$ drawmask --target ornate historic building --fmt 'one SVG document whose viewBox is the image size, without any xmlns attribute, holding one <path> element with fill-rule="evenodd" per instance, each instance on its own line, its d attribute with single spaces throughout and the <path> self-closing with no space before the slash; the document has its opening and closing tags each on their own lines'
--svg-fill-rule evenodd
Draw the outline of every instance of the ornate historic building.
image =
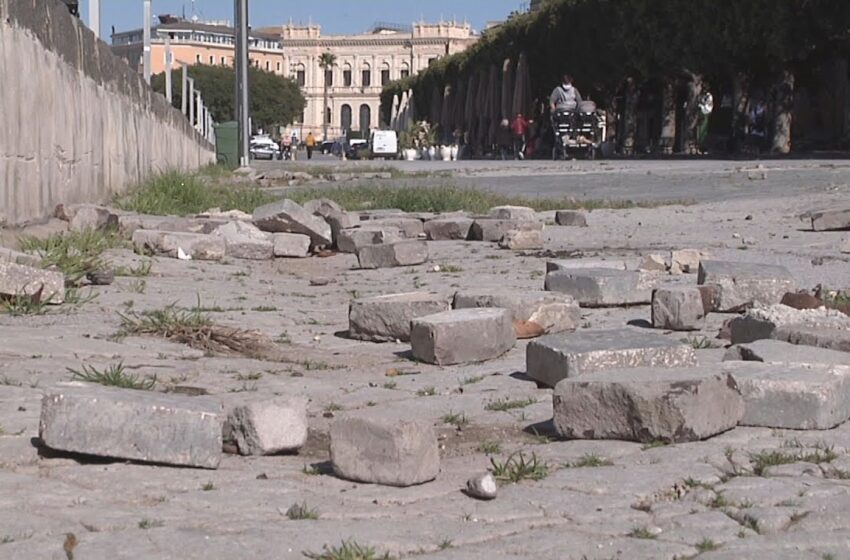
<svg viewBox="0 0 850 560">
<path fill-rule="evenodd" d="M 283 51 L 283 73 L 293 77 L 303 88 L 307 101 L 302 121 L 292 127 L 301 138 L 311 131 L 321 139 L 323 130 L 322 113 L 328 121 L 328 138 L 338 137 L 349 131 L 364 132 L 380 126 L 380 96 L 383 86 L 390 81 L 403 78 L 417 72 L 442 57 L 463 51 L 478 39 L 469 25 L 452 22 L 415 23 L 408 30 L 388 25 L 378 25 L 369 33 L 340 36 L 322 36 L 320 26 L 314 25 L 302 26 L 289 24 L 282 27 L 281 40 Z M 324 52 L 335 56 L 335 65 L 326 72 L 320 67 L 320 58 Z M 325 81 L 328 89 L 328 105 L 323 111 Z"/>
</svg>

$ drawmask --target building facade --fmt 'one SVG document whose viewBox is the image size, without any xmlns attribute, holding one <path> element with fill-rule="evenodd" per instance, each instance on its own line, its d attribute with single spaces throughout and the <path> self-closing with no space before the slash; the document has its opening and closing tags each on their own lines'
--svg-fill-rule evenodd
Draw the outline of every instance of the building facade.
<svg viewBox="0 0 850 560">
<path fill-rule="evenodd" d="M 477 38 L 469 25 L 453 22 L 415 23 L 408 29 L 380 24 L 367 34 L 322 37 L 320 27 L 315 25 L 299 26 L 290 24 L 283 26 L 280 34 L 283 51 L 283 73 L 294 78 L 303 89 L 307 103 L 301 122 L 294 124 L 292 128 L 302 138 L 311 131 L 317 138 L 323 138 L 323 112 L 328 124 L 328 138 L 334 138 L 351 133 L 365 134 L 368 130 L 387 124 L 380 122 L 380 95 L 384 85 L 391 81 L 404 78 L 425 68 L 442 57 L 460 52 L 469 47 Z M 335 58 L 335 65 L 326 71 L 319 65 L 323 53 L 331 53 Z M 327 83 L 327 107 L 324 107 L 325 83 Z"/>
<path fill-rule="evenodd" d="M 328 121 L 328 139 L 350 134 L 363 134 L 384 124 L 380 122 L 380 95 L 384 85 L 422 70 L 440 58 L 463 51 L 478 39 L 468 24 L 454 22 L 416 23 L 409 28 L 380 24 L 366 34 L 322 36 L 320 25 L 289 25 L 252 30 L 249 52 L 251 64 L 260 69 L 290 77 L 298 83 L 307 99 L 303 116 L 284 132 L 304 138 L 311 132 L 319 139 L 323 138 L 323 116 Z M 179 68 L 181 63 L 234 66 L 235 30 L 226 23 L 204 23 L 160 16 L 159 24 L 152 30 L 151 53 L 151 72 L 156 75 L 166 69 L 166 38 L 170 41 L 174 68 Z M 142 71 L 143 31 L 138 29 L 112 34 L 112 49 L 135 69 Z M 325 52 L 335 56 L 335 65 L 325 73 L 319 61 Z M 323 107 L 327 80 L 327 107 Z"/>
</svg>

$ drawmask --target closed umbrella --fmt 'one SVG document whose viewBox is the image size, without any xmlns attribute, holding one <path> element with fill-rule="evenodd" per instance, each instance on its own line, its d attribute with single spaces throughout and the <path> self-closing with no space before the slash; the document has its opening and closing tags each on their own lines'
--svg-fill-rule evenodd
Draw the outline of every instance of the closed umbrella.
<svg viewBox="0 0 850 560">
<path fill-rule="evenodd" d="M 394 94 L 392 102 L 391 114 L 390 123 L 390 127 L 394 130 L 398 131 L 398 123 L 400 106 L 400 102 L 398 94 Z"/>
<path fill-rule="evenodd" d="M 531 95 L 530 74 L 528 63 L 525 53 L 521 53 L 517 65 L 514 88 L 511 114 L 514 115 L 518 113 L 530 114 Z"/>
<path fill-rule="evenodd" d="M 408 91 L 403 91 L 399 104 L 398 116 L 397 123 L 397 130 L 402 131 L 407 130 L 408 125 L 407 121 L 408 105 Z"/>
<path fill-rule="evenodd" d="M 454 120 L 453 115 L 453 89 L 451 85 L 446 85 L 443 90 L 440 125 L 440 135 L 441 143 L 450 143 L 449 139 L 453 131 Z"/>
<path fill-rule="evenodd" d="M 432 126 L 439 125 L 441 119 L 442 97 L 441 92 L 439 87 L 435 85 L 432 89 L 430 102 L 428 119 Z"/>
<path fill-rule="evenodd" d="M 474 129 L 475 133 L 475 137 L 478 145 L 482 145 L 487 142 L 488 128 L 488 124 L 486 106 L 488 98 L 488 72 L 484 69 L 479 70 L 477 79 L 479 86 L 476 94 L 475 111 L 476 116 Z"/>
<path fill-rule="evenodd" d="M 509 119 L 513 117 L 512 111 L 512 104 L 514 84 L 514 65 L 510 59 L 506 59 L 503 64 L 502 71 L 501 104 L 501 119 Z"/>
</svg>

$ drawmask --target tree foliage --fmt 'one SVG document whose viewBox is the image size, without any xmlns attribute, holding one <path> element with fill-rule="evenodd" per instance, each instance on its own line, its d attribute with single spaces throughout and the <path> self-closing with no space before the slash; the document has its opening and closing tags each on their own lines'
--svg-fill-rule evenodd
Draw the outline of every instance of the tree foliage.
<svg viewBox="0 0 850 560">
<path fill-rule="evenodd" d="M 536 12 L 516 15 L 496 29 L 486 32 L 478 42 L 465 52 L 443 59 L 415 77 L 388 84 L 382 95 L 383 110 L 388 111 L 394 96 L 412 88 L 419 114 L 425 114 L 433 89 L 464 80 L 472 73 L 495 64 L 500 67 L 505 58 L 515 60 L 522 51 L 527 55 L 531 70 L 532 90 L 536 96 L 545 96 L 566 70 L 572 73 L 581 90 L 604 106 L 615 96 L 627 78 L 642 82 L 665 79 L 691 73 L 702 75 L 717 83 L 728 83 L 735 74 L 746 75 L 754 86 L 769 87 L 784 70 L 803 72 L 815 62 L 831 57 L 847 56 L 850 44 L 850 0 L 549 0 Z"/>
<path fill-rule="evenodd" d="M 249 71 L 250 105 L 251 116 L 255 127 L 267 129 L 273 126 L 289 124 L 300 117 L 306 102 L 300 89 L 292 79 L 251 67 Z M 189 76 L 194 79 L 195 88 L 201 92 L 204 103 L 210 111 L 214 120 L 218 122 L 233 120 L 235 112 L 234 108 L 235 90 L 235 71 L 232 67 L 203 65 L 189 66 Z M 175 107 L 181 107 L 182 101 L 181 84 L 182 70 L 174 70 L 172 74 L 173 94 L 173 103 Z M 153 76 L 152 85 L 155 90 L 161 93 L 165 92 L 165 73 Z"/>
</svg>

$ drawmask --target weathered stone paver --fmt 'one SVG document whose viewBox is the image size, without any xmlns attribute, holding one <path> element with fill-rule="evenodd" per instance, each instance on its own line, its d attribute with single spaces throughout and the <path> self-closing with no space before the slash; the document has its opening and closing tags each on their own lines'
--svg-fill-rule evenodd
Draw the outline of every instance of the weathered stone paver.
<svg viewBox="0 0 850 560">
<path fill-rule="evenodd" d="M 353 300 L 349 308 L 349 326 L 348 333 L 352 338 L 377 342 L 410 341 L 411 321 L 416 318 L 447 311 L 450 306 L 448 297 L 442 295 L 425 292 L 400 293 Z"/>
<path fill-rule="evenodd" d="M 565 293 L 573 297 L 584 307 L 618 306 L 650 303 L 652 290 L 647 286 L 641 273 L 637 271 L 629 271 L 610 268 L 587 268 L 585 269 L 564 269 L 551 271 L 546 274 L 545 283 L 545 290 Z"/>
<path fill-rule="evenodd" d="M 786 293 L 795 291 L 797 286 L 796 279 L 784 266 L 758 264 L 750 262 L 736 262 L 709 260 L 702 260 L 699 266 L 698 283 L 702 285 L 716 285 L 720 287 L 718 306 L 719 312 L 734 312 L 757 304 L 766 305 L 779 304 Z"/>
<path fill-rule="evenodd" d="M 413 356 L 418 360 L 439 365 L 450 365 L 496 359 L 512 348 L 517 340 L 513 324 L 513 315 L 510 310 L 499 308 L 468 308 L 449 311 L 417 318 L 412 321 L 410 336 Z"/>
</svg>

